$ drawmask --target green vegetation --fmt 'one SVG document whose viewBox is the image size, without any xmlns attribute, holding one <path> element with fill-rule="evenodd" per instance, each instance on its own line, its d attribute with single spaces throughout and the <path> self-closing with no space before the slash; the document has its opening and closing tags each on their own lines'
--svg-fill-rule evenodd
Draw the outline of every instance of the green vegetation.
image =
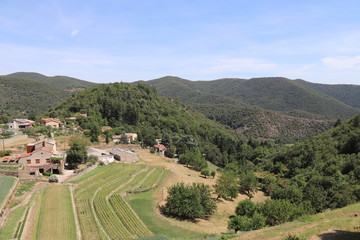
<svg viewBox="0 0 360 240">
<path fill-rule="evenodd" d="M 65 185 L 60 185 L 46 188 L 43 193 L 41 197 L 41 203 L 40 210 L 37 221 L 36 239 L 49 239 L 49 235 L 53 239 L 76 239 L 76 230 L 74 214 L 71 199 L 69 187 Z M 54 220 L 57 226 L 54 228 Z"/>
<path fill-rule="evenodd" d="M 89 178 L 102 172 L 105 171 L 109 170 L 112 166 L 110 165 L 106 165 L 108 166 L 100 166 L 93 170 L 73 180 L 69 181 L 71 183 L 78 183 L 82 181 L 87 180 Z"/>
<path fill-rule="evenodd" d="M 158 97 L 154 88 L 144 84 L 139 84 L 136 86 L 123 83 L 115 83 L 98 85 L 80 92 L 54 108 L 49 113 L 49 115 L 59 117 L 70 116 L 80 112 L 87 112 L 88 118 L 78 118 L 79 126 L 86 130 L 88 136 L 95 140 L 100 132 L 95 129 L 100 129 L 101 126 L 109 126 L 113 128 L 113 134 L 119 134 L 125 132 L 136 132 L 140 141 L 143 146 L 151 146 L 155 144 L 155 139 L 162 138 L 164 145 L 170 148 L 176 149 L 176 153 L 183 154 L 187 151 L 199 149 L 200 153 L 205 155 L 206 159 L 219 166 L 223 166 L 232 161 L 236 158 L 237 151 L 241 150 L 239 146 L 246 145 L 248 141 L 245 137 L 235 133 L 221 125 L 207 119 L 200 114 L 189 108 L 173 100 Z M 271 147 L 271 144 L 264 143 L 261 147 Z M 258 146 L 253 145 L 254 148 L 260 146 L 260 142 Z"/>
<path fill-rule="evenodd" d="M 360 206 L 360 202 L 346 207 L 314 215 L 301 217 L 297 220 L 276 226 L 269 228 L 265 228 L 254 232 L 242 233 L 241 236 L 245 239 L 261 239 L 265 240 L 277 238 L 284 239 L 290 235 L 297 235 L 301 240 L 310 238 L 311 236 L 318 235 L 320 239 L 325 238 L 334 237 L 334 239 L 359 239 L 360 235 L 359 231 L 355 229 L 360 225 L 360 218 L 354 216 L 358 213 Z M 329 231 L 332 229 L 336 229 L 336 231 Z"/>
<path fill-rule="evenodd" d="M 72 142 L 70 148 L 67 152 L 66 161 L 69 165 L 72 168 L 76 168 L 78 165 L 86 162 L 88 158 L 87 152 L 85 148 L 85 146 L 78 142 Z"/>
<path fill-rule="evenodd" d="M 348 105 L 359 109 L 360 107 L 360 86 L 356 85 L 337 84 L 335 85 L 325 84 L 321 84 L 313 83 L 302 80 L 296 80 L 300 85 L 306 86 L 324 94 L 340 101 Z"/>
<path fill-rule="evenodd" d="M 85 178 L 75 190 L 75 197 L 83 239 L 92 239 L 95 237 L 98 239 L 106 239 L 109 237 L 112 239 L 125 239 L 143 237 L 153 235 L 135 214 L 127 203 L 123 198 L 121 194 L 129 189 L 137 188 L 145 182 L 149 176 L 153 173 L 155 169 L 137 165 L 127 165 L 113 164 L 108 170 L 99 172 L 91 178 Z M 155 183 L 156 179 L 151 183 Z"/>
<path fill-rule="evenodd" d="M 22 222 L 23 221 L 21 221 L 25 213 L 28 208 L 27 206 L 22 206 L 13 211 L 10 215 L 6 221 L 4 225 L 0 230 L 0 239 L 11 239 L 15 237 L 16 236 L 14 236 L 18 226 L 18 224 Z"/>
<path fill-rule="evenodd" d="M 35 182 L 26 182 L 22 184 L 21 185 L 17 190 L 16 195 L 16 197 L 22 196 L 25 192 L 27 192 L 31 191 L 32 188 L 35 184 Z"/>
<path fill-rule="evenodd" d="M 211 119 L 252 136 L 292 141 L 306 138 L 322 132 L 328 129 L 332 126 L 332 121 L 318 120 L 319 119 L 326 119 L 347 118 L 359 113 L 359 110 L 353 108 L 330 97 L 326 97 L 321 93 L 315 91 L 308 87 L 298 84 L 294 81 L 282 78 L 262 78 L 246 80 L 242 79 L 224 79 L 212 81 L 202 81 L 194 82 L 174 77 L 166 77 L 145 82 L 156 87 L 160 96 L 162 96 L 178 99 L 191 106 Z"/>
<path fill-rule="evenodd" d="M 185 219 L 206 218 L 213 214 L 216 210 L 216 202 L 211 196 L 211 190 L 209 186 L 204 184 L 194 183 L 191 185 L 186 185 L 183 183 L 177 183 L 169 188 L 168 193 L 169 195 L 166 200 L 166 204 L 161 209 L 164 214 L 169 216 L 176 217 L 181 219 Z"/>
<path fill-rule="evenodd" d="M 0 115 L 4 116 L 0 120 L 3 119 L 2 122 L 5 123 L 12 118 L 21 117 L 28 117 L 29 114 L 36 115 L 41 114 L 46 111 L 51 107 L 57 104 L 70 96 L 70 94 L 57 88 L 56 88 L 45 83 L 40 83 L 32 80 L 22 79 L 15 79 L 4 77 L 0 77 Z"/>
<path fill-rule="evenodd" d="M 5 198 L 8 196 L 9 192 L 12 188 L 13 187 L 16 180 L 17 179 L 13 177 L 1 176 L 0 177 L 0 187 L 1 185 L 0 192 L 0 208 L 4 202 Z"/>
<path fill-rule="evenodd" d="M 152 192 L 146 192 L 127 197 L 129 204 L 139 217 L 150 230 L 155 234 L 161 234 L 165 235 L 171 239 L 198 239 L 202 237 L 202 234 L 188 230 L 189 229 L 184 229 L 178 226 L 173 225 L 159 216 L 156 212 L 156 206 L 154 198 L 152 196 Z"/>
<path fill-rule="evenodd" d="M 64 76 L 59 76 L 49 77 L 38 73 L 30 72 L 18 72 L 6 75 L 6 77 L 10 78 L 23 79 L 28 79 L 43 83 L 46 83 L 57 88 L 62 89 L 70 90 L 75 89 L 81 89 L 90 87 L 96 84 L 91 82 L 90 82 L 70 77 Z"/>
</svg>

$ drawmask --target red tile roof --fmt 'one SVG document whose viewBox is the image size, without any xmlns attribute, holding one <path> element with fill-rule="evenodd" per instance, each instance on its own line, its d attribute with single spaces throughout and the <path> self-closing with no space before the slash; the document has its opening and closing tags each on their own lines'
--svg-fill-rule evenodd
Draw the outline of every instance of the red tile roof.
<svg viewBox="0 0 360 240">
<path fill-rule="evenodd" d="M 154 145 L 154 148 L 158 148 L 160 150 L 165 150 L 166 148 L 164 145 L 160 144 L 156 145 Z"/>
</svg>

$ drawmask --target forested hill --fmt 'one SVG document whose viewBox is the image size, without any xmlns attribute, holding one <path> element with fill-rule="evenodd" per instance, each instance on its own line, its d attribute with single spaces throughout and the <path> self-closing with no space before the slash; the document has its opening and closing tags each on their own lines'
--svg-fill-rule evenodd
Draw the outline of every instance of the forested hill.
<svg viewBox="0 0 360 240">
<path fill-rule="evenodd" d="M 269 110 L 279 111 L 290 115 L 303 117 L 312 116 L 324 119 L 349 118 L 360 112 L 360 110 L 352 107 L 333 98 L 324 95 L 308 87 L 298 84 L 294 81 L 284 78 L 268 77 L 270 78 L 255 78 L 247 80 L 241 79 L 223 79 L 211 81 L 191 81 L 174 77 L 164 77 L 146 82 L 154 86 L 158 89 L 160 95 L 170 97 L 178 97 L 181 99 L 184 94 L 189 95 L 190 90 L 192 95 L 203 93 L 220 95 L 241 101 L 243 103 L 255 106 L 259 106 Z"/>
<path fill-rule="evenodd" d="M 17 72 L 15 73 L 9 74 L 4 77 L 22 79 L 28 79 L 44 83 L 46 83 L 54 87 L 67 90 L 74 90 L 86 88 L 90 87 L 95 85 L 97 83 L 94 83 L 74 78 L 65 76 L 57 76 L 49 77 L 38 73 L 30 72 Z"/>
<path fill-rule="evenodd" d="M 325 94 L 342 102 L 345 103 L 350 106 L 360 109 L 360 85 L 340 84 L 333 85 L 325 84 L 321 84 L 313 83 L 302 80 L 295 80 L 300 84 L 306 86 L 324 94 Z"/>
<path fill-rule="evenodd" d="M 16 79 L 4 77 L 0 77 L 0 110 L 1 122 L 7 122 L 9 118 L 22 117 L 28 116 L 30 114 L 38 115 L 46 111 L 51 107 L 69 97 L 71 94 L 62 90 L 51 86 L 47 84 L 31 80 L 23 79 Z"/>
<path fill-rule="evenodd" d="M 212 81 L 191 81 L 175 77 L 166 77 L 145 82 L 156 87 L 158 91 L 159 95 L 179 99 L 183 102 L 191 106 L 209 118 L 251 136 L 269 139 L 281 139 L 285 141 L 291 141 L 304 139 L 329 129 L 333 124 L 337 117 L 347 118 L 355 114 L 360 111 L 354 108 L 302 86 L 298 86 L 297 82 L 281 78 L 271 78 L 244 80 L 242 79 L 224 79 Z M 265 106 L 271 109 L 277 109 L 277 111 L 264 109 Z"/>
<path fill-rule="evenodd" d="M 111 84 L 100 84 L 82 91 L 71 97 L 64 102 L 50 110 L 49 115 L 53 117 L 57 117 L 61 118 L 74 115 L 80 112 L 87 112 L 88 118 L 81 120 L 81 126 L 96 133 L 99 126 L 110 126 L 115 129 L 114 132 L 137 132 L 140 140 L 146 145 L 151 147 L 154 143 L 156 138 L 166 139 L 167 145 L 176 145 L 176 152 L 181 153 L 184 148 L 195 148 L 199 147 L 202 153 L 206 154 L 207 159 L 221 167 L 226 163 L 234 160 L 237 150 L 243 143 L 247 143 L 246 139 L 228 128 L 208 119 L 191 108 L 175 100 L 170 99 L 157 96 L 156 89 L 146 84 L 141 84 L 133 85 L 122 83 L 115 83 Z"/>
<path fill-rule="evenodd" d="M 288 179 L 279 185 L 282 187 L 277 187 L 273 185 L 268 188 L 273 198 L 285 198 L 295 202 L 300 202 L 309 201 L 316 211 L 322 211 L 329 208 L 342 207 L 360 200 L 360 114 L 345 123 L 337 122 L 336 127 L 324 133 L 303 142 L 297 143 L 276 156 L 271 162 L 271 171 Z"/>
</svg>

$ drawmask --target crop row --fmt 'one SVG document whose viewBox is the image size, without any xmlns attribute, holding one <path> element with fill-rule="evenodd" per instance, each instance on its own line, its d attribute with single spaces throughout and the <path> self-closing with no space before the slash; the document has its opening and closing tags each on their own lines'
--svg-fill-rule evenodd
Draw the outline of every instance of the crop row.
<svg viewBox="0 0 360 240">
<path fill-rule="evenodd" d="M 131 208 L 123 198 L 118 194 L 113 194 L 109 199 L 110 202 L 115 212 L 121 220 L 126 228 L 131 233 L 136 237 L 142 237 L 149 236 L 152 234 L 146 227 L 139 219 L 132 210 Z"/>
</svg>

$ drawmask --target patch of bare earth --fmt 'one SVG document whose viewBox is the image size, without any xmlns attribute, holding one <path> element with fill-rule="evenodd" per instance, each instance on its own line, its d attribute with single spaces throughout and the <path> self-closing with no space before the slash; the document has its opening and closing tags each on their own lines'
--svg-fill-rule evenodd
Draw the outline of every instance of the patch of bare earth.
<svg viewBox="0 0 360 240">
<path fill-rule="evenodd" d="M 149 153 L 149 150 L 143 149 L 136 150 L 140 160 L 139 164 L 144 164 L 152 166 L 161 167 L 171 172 L 169 176 L 165 180 L 160 188 L 153 193 L 158 205 L 162 205 L 165 204 L 165 200 L 167 196 L 167 189 L 171 186 L 182 181 L 186 184 L 197 183 L 203 183 L 209 185 L 213 188 L 215 186 L 217 177 L 213 178 L 205 178 L 201 176 L 199 172 L 193 170 L 180 164 L 176 163 L 174 159 L 167 158 L 162 155 Z M 180 221 L 163 217 L 159 211 L 156 212 L 164 218 L 174 224 L 190 230 L 212 234 L 218 234 L 223 232 L 227 232 L 227 223 L 230 215 L 234 214 L 237 204 L 242 200 L 247 199 L 247 195 L 238 195 L 237 198 L 230 201 L 219 199 L 216 213 L 206 220 L 202 219 L 198 219 L 196 222 L 184 221 Z M 257 192 L 252 200 L 256 202 L 261 202 L 266 200 L 268 198 L 261 192 Z"/>
</svg>

